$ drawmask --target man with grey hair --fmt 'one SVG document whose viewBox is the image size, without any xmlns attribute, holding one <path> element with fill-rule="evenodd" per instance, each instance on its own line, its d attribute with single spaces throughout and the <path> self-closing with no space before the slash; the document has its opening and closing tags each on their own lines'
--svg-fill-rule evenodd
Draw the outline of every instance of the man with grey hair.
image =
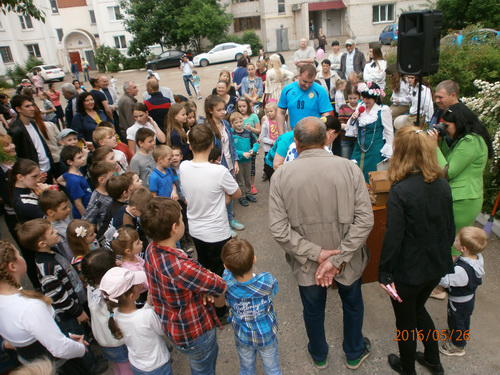
<svg viewBox="0 0 500 375">
<path fill-rule="evenodd" d="M 62 94 L 67 101 L 67 105 L 65 109 L 65 116 L 66 126 L 71 129 L 71 125 L 74 115 L 77 111 L 77 103 L 76 105 L 78 94 L 74 85 L 70 83 L 64 83 L 61 87 Z"/>
<path fill-rule="evenodd" d="M 325 308 L 328 288 L 335 280 L 343 307 L 344 332 L 343 347 L 346 357 L 345 366 L 356 370 L 369 355 L 371 350 L 370 340 L 362 335 L 364 306 L 361 291 L 361 276 L 370 256 L 365 242 L 373 226 L 373 213 L 363 174 L 358 166 L 346 159 L 330 155 L 324 148 L 326 127 L 320 119 L 308 116 L 298 122 L 293 131 L 299 157 L 276 170 L 271 180 L 269 202 L 269 224 L 271 234 L 285 252 L 285 256 L 297 281 L 303 308 L 303 316 L 309 341 L 308 350 L 316 367 L 322 369 L 327 367 L 328 344 L 325 333 Z"/>
<path fill-rule="evenodd" d="M 133 107 L 137 100 L 135 97 L 138 93 L 138 89 L 137 85 L 132 81 L 125 81 L 123 85 L 123 89 L 124 93 L 120 98 L 118 102 L 118 107 L 119 123 L 122 134 L 126 134 L 127 129 L 135 123 L 133 115 Z"/>
</svg>

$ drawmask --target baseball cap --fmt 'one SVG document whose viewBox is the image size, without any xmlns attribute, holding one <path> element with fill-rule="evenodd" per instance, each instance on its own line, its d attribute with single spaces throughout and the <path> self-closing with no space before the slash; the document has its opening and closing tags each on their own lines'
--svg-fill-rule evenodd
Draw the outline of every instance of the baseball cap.
<svg viewBox="0 0 500 375">
<path fill-rule="evenodd" d="M 65 128 L 60 132 L 60 136 L 59 139 L 61 140 L 68 136 L 68 135 L 73 134 L 79 134 L 74 130 L 69 128 Z"/>
<path fill-rule="evenodd" d="M 348 45 L 355 45 L 355 41 L 352 39 L 348 39 L 345 44 Z"/>
<path fill-rule="evenodd" d="M 146 274 L 142 271 L 133 271 L 119 267 L 114 267 L 109 270 L 106 273 L 102 278 L 100 284 L 100 289 L 107 295 L 109 300 L 116 303 L 118 302 L 118 298 L 134 286 L 142 284 L 146 281 Z"/>
</svg>

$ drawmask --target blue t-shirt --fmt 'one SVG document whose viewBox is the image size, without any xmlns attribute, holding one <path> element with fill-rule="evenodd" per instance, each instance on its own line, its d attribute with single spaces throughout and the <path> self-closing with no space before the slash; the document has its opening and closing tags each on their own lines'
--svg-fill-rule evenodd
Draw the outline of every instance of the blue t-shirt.
<svg viewBox="0 0 500 375">
<path fill-rule="evenodd" d="M 63 173 L 63 177 L 66 182 L 66 190 L 70 198 L 73 202 L 77 199 L 81 199 L 84 207 L 86 208 L 89 202 L 92 192 L 92 191 L 87 181 L 83 176 L 69 173 L 70 172 Z M 72 210 L 74 219 L 79 219 L 82 217 L 73 203 L 73 208 Z"/>
<path fill-rule="evenodd" d="M 149 187 L 150 191 L 157 194 L 157 196 L 170 198 L 173 188 L 173 183 L 178 179 L 172 172 L 171 168 L 166 168 L 164 173 L 160 172 L 156 167 L 152 173 L 149 179 Z"/>
<path fill-rule="evenodd" d="M 273 167 L 273 163 L 276 153 L 284 158 L 286 158 L 289 147 L 294 141 L 294 135 L 293 130 L 289 132 L 285 133 L 278 137 L 275 142 L 273 146 L 268 153 L 265 159 L 265 163 L 271 167 Z"/>
<path fill-rule="evenodd" d="M 284 109 L 288 109 L 291 128 L 293 129 L 298 121 L 309 116 L 320 117 L 322 113 L 329 112 L 333 110 L 329 97 L 325 89 L 320 85 L 314 82 L 310 88 L 306 91 L 302 90 L 299 86 L 297 81 L 288 85 L 283 90 L 278 105 L 279 108 Z"/>
</svg>

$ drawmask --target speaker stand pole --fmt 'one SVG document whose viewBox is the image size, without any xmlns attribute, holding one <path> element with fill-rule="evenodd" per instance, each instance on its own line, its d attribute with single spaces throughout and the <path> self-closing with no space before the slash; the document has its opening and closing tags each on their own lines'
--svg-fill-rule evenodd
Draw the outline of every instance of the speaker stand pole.
<svg viewBox="0 0 500 375">
<path fill-rule="evenodd" d="M 420 126 L 420 117 L 421 99 L 421 84 L 422 78 L 419 74 L 416 78 L 416 80 L 418 85 L 418 99 L 417 116 L 415 124 L 414 122 L 415 126 Z"/>
</svg>

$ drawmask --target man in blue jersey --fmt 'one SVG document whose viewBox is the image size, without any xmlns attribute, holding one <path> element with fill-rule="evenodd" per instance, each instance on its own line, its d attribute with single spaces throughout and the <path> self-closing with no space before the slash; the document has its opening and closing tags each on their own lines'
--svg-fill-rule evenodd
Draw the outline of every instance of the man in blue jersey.
<svg viewBox="0 0 500 375">
<path fill-rule="evenodd" d="M 333 109 L 326 91 L 322 86 L 314 82 L 316 75 L 316 68 L 311 64 L 301 65 L 299 72 L 298 80 L 295 82 L 286 86 L 282 91 L 278 106 L 277 123 L 279 135 L 283 134 L 284 130 L 285 115 L 287 110 L 289 114 L 289 124 L 292 130 L 297 122 L 306 117 L 311 116 L 316 117 L 327 116 Z"/>
</svg>

